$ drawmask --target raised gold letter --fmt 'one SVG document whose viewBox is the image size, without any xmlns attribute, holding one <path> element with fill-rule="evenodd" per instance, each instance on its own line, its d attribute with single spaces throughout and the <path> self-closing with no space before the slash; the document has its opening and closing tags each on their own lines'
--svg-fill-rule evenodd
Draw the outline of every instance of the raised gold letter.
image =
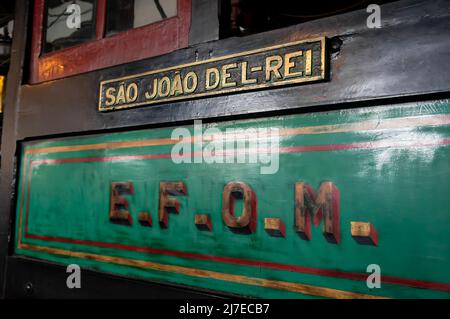
<svg viewBox="0 0 450 319">
<path fill-rule="evenodd" d="M 114 105 L 116 102 L 115 95 L 114 95 L 116 91 L 115 88 L 111 87 L 107 89 L 105 93 L 107 100 L 105 101 L 105 105 L 108 106 Z"/>
<path fill-rule="evenodd" d="M 223 65 L 222 68 L 222 86 L 223 88 L 228 87 L 232 87 L 237 85 L 236 82 L 227 82 L 227 79 L 231 77 L 231 74 L 227 71 L 230 69 L 235 68 L 237 67 L 237 63 L 230 63 L 232 64 Z"/>
<path fill-rule="evenodd" d="M 187 73 L 183 80 L 183 89 L 185 93 L 191 93 L 195 91 L 197 87 L 198 82 L 198 78 L 196 73 L 192 71 L 188 73 Z M 189 85 L 189 80 L 192 79 L 192 83 L 190 87 Z"/>
<path fill-rule="evenodd" d="M 174 78 L 172 87 L 170 93 L 171 96 L 175 95 L 183 94 L 182 84 L 181 81 L 181 77 L 179 73 L 176 73 Z"/>
<path fill-rule="evenodd" d="M 271 73 L 273 72 L 276 78 L 282 78 L 282 76 L 279 70 L 281 67 L 283 63 L 282 57 L 278 55 L 274 55 L 276 56 L 271 56 L 266 58 L 265 72 L 266 76 L 266 81 L 270 81 L 271 79 Z"/>
<path fill-rule="evenodd" d="M 153 90 L 151 94 L 149 92 L 151 91 L 146 92 L 145 95 L 146 99 L 154 99 L 156 96 L 157 92 L 157 88 L 158 82 L 156 77 L 153 82 Z"/>
<path fill-rule="evenodd" d="M 312 53 L 311 49 L 309 49 L 306 51 L 305 66 L 305 75 L 307 76 L 311 75 L 312 65 Z"/>
<path fill-rule="evenodd" d="M 255 79 L 247 79 L 247 73 L 248 69 L 247 68 L 248 62 L 242 62 L 241 71 L 241 83 L 245 85 L 246 84 L 253 84 L 257 82 L 257 80 Z"/>
<path fill-rule="evenodd" d="M 170 79 L 166 76 L 164 76 L 160 81 L 158 87 L 158 93 L 159 97 L 166 97 L 169 95 L 170 89 Z"/>
<path fill-rule="evenodd" d="M 291 72 L 291 68 L 295 67 L 296 63 L 291 61 L 291 59 L 300 56 L 302 56 L 303 52 L 304 51 L 298 51 L 294 52 L 285 54 L 284 76 L 286 79 L 286 77 L 295 76 L 301 76 L 303 71 Z"/>
<path fill-rule="evenodd" d="M 126 103 L 125 93 L 125 89 L 124 84 L 121 84 L 119 87 L 118 93 L 117 95 L 116 104 L 125 103 Z"/>
<path fill-rule="evenodd" d="M 208 68 L 206 71 L 206 86 L 205 84 L 206 90 L 209 90 L 217 88 L 219 84 L 220 80 L 220 76 L 219 72 L 217 68 Z M 214 80 L 213 84 L 211 84 L 211 75 L 214 75 Z"/>
<path fill-rule="evenodd" d="M 138 96 L 138 89 L 137 84 L 133 82 L 127 86 L 126 94 L 126 98 L 127 102 L 128 103 L 136 101 L 136 100 Z"/>
</svg>

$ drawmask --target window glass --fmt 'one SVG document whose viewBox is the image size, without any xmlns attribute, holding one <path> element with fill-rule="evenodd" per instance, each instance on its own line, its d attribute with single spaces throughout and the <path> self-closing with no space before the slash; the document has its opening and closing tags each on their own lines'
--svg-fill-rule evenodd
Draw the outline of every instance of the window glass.
<svg viewBox="0 0 450 319">
<path fill-rule="evenodd" d="M 95 38 L 95 11 L 96 1 L 92 0 L 45 0 L 44 31 L 44 39 L 43 52 L 50 52 L 82 43 Z"/>
<path fill-rule="evenodd" d="M 299 24 L 310 21 L 357 10 L 366 10 L 369 4 L 374 3 L 379 5 L 399 0 L 379 0 L 375 1 L 363 0 L 339 0 L 335 1 L 325 0 L 295 1 L 291 0 L 220 0 L 220 38 L 225 38 L 233 36 L 244 36 Z"/>
<path fill-rule="evenodd" d="M 128 30 L 128 29 L 140 27 L 149 24 L 168 18 L 173 17 L 177 15 L 177 0 L 108 0 L 107 3 L 106 26 L 106 34 L 108 35 Z"/>
</svg>

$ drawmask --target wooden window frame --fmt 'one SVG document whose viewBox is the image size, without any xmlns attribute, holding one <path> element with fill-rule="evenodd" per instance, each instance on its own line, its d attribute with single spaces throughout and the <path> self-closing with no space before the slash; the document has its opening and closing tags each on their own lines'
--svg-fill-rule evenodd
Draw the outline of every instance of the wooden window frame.
<svg viewBox="0 0 450 319">
<path fill-rule="evenodd" d="M 160 55 L 168 53 L 188 46 L 189 31 L 191 19 L 192 0 L 177 0 L 177 16 L 108 36 L 105 36 L 106 0 L 97 0 L 96 25 L 96 34 L 93 40 L 56 51 L 47 53 L 42 53 L 45 0 L 34 0 L 33 28 L 31 54 L 30 84 L 63 78 L 69 76 Z"/>
</svg>

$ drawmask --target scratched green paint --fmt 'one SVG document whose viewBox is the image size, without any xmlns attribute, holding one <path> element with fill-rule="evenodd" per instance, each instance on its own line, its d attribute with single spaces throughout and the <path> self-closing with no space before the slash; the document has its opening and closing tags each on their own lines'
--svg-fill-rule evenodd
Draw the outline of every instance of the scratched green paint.
<svg viewBox="0 0 450 319">
<path fill-rule="evenodd" d="M 29 205 L 29 232 L 33 234 L 149 247 L 220 256 L 228 256 L 364 274 L 368 264 L 380 264 L 382 275 L 450 284 L 450 195 L 450 144 L 415 148 L 386 148 L 280 154 L 280 170 L 274 175 L 260 175 L 260 164 L 175 164 L 169 159 L 135 160 L 120 162 L 101 162 L 37 165 L 33 168 Z M 365 282 L 254 267 L 187 259 L 172 256 L 133 252 L 24 238 L 21 242 L 50 247 L 143 260 L 254 277 L 299 283 L 389 297 L 412 298 L 450 298 L 450 292 L 414 288 L 384 283 L 380 289 L 368 289 Z M 425 117 L 450 113 L 450 102 L 439 101 L 337 111 L 208 124 L 219 129 L 272 127 L 285 128 L 357 123 L 369 120 L 401 119 L 407 117 Z M 313 228 L 311 241 L 302 240 L 294 231 L 294 183 L 301 180 L 317 189 L 321 181 L 332 180 L 339 189 L 341 201 L 341 242 L 337 245 L 327 243 L 321 232 L 321 227 Z M 180 284 L 251 296 L 274 298 L 306 298 L 310 296 L 285 291 L 130 267 L 82 259 L 64 257 L 17 248 L 15 253 L 64 264 L 77 263 L 84 267 L 127 276 Z M 450 138 L 450 125 L 438 125 L 384 130 L 290 136 L 281 138 L 280 147 L 386 141 L 436 141 Z M 221 218 L 223 185 L 233 180 L 245 181 L 255 191 L 258 201 L 258 220 L 256 232 L 250 235 L 235 234 L 224 225 Z M 171 137 L 172 127 L 26 143 L 21 151 L 36 148 Z M 111 181 L 133 181 L 136 194 L 127 197 L 134 222 L 132 226 L 112 224 L 108 218 L 110 185 Z M 169 214 L 169 228 L 161 229 L 157 223 L 159 181 L 184 181 L 188 190 L 188 197 L 178 197 L 181 204 L 180 214 Z M 27 160 L 170 153 L 172 145 L 149 147 L 40 154 L 29 155 Z M 350 235 L 350 221 L 372 222 L 379 233 L 379 247 L 358 245 Z M 286 238 L 271 237 L 263 230 L 264 217 L 280 217 L 286 225 Z M 194 224 L 194 214 L 211 214 L 213 232 L 198 231 Z M 137 213 L 149 210 L 154 222 L 153 227 L 143 227 L 137 221 Z M 20 199 L 28 194 L 22 192 L 22 170 L 20 170 L 17 217 L 20 212 Z"/>
</svg>

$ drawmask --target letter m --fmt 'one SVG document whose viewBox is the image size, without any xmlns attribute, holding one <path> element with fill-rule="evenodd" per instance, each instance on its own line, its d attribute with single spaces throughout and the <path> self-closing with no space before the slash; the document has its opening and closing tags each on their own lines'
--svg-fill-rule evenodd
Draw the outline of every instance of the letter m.
<svg viewBox="0 0 450 319">
<path fill-rule="evenodd" d="M 315 226 L 318 226 L 324 217 L 323 233 L 328 242 L 335 243 L 339 243 L 340 237 L 340 193 L 336 186 L 330 181 L 321 182 L 318 193 L 314 189 L 304 182 L 297 182 L 295 185 L 295 226 L 296 230 L 303 239 L 311 240 L 311 218 Z"/>
</svg>

